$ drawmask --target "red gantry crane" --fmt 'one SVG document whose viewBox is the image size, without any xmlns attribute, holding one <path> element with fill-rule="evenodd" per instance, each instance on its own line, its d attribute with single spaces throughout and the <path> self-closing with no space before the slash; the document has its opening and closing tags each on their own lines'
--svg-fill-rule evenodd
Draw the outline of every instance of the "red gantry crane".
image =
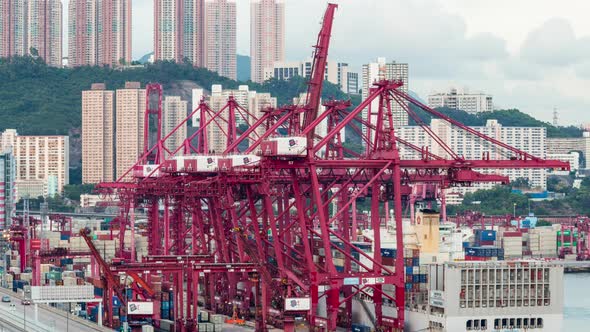
<svg viewBox="0 0 590 332">
<path fill-rule="evenodd" d="M 405 303 L 404 253 L 402 223 L 403 206 L 411 201 L 412 186 L 419 184 L 431 186 L 437 190 L 479 182 L 506 182 L 506 177 L 480 173 L 478 169 L 531 168 L 569 168 L 567 163 L 541 159 L 476 131 L 419 102 L 401 90 L 402 81 L 382 79 L 370 86 L 368 97 L 351 111 L 348 101 L 326 101 L 324 111 L 320 113 L 320 100 L 336 4 L 329 4 L 324 16 L 315 51 L 306 104 L 264 109 L 260 112 L 246 109 L 231 97 L 221 110 L 212 110 L 204 100 L 176 129 L 161 137 L 161 85 L 148 85 L 144 154 L 132 168 L 115 183 L 104 183 L 98 186 L 99 193 L 118 196 L 120 203 L 120 254 L 130 252 L 121 263 L 109 267 L 118 271 L 149 271 L 162 274 L 164 280 L 174 285 L 175 309 L 174 321 L 176 331 L 190 331 L 201 309 L 256 321 L 256 331 L 266 331 L 270 325 L 294 331 L 296 317 L 304 318 L 310 330 L 335 331 L 338 325 L 349 329 L 353 321 L 352 312 L 362 306 L 373 312 L 375 328 L 384 331 L 403 331 Z M 477 159 L 466 159 L 456 153 L 419 118 L 417 108 L 501 152 L 505 159 L 493 159 L 488 152 Z M 392 105 L 397 105 L 413 119 L 445 155 L 440 156 L 397 136 Z M 124 232 L 134 230 L 133 212 L 137 208 L 147 209 L 149 234 L 148 257 L 136 257 L 124 241 Z M 382 219 L 379 212 L 393 207 L 393 227 L 396 231 L 397 258 L 386 265 L 381 255 Z M 373 242 L 371 251 L 362 250 L 356 241 L 358 221 L 354 203 L 361 197 L 369 200 L 371 213 L 367 221 Z M 195 114 L 200 114 L 200 128 L 174 151 L 169 151 L 163 143 Z M 342 146 L 341 132 L 345 128 L 358 134 L 363 142 L 361 150 L 353 151 Z M 209 140 L 213 126 L 224 128 L 216 133 L 226 148 L 213 154 Z M 149 143 L 149 115 L 157 116 L 158 132 L 154 144 Z M 414 152 L 414 158 L 401 158 L 401 148 Z M 247 122 L 246 130 L 241 130 L 235 122 L 240 118 Z M 117 291 L 117 280 L 110 280 L 109 292 Z M 317 130 L 323 122 L 327 123 L 327 133 Z M 361 117 L 362 110 L 368 110 L 369 117 Z"/>
</svg>

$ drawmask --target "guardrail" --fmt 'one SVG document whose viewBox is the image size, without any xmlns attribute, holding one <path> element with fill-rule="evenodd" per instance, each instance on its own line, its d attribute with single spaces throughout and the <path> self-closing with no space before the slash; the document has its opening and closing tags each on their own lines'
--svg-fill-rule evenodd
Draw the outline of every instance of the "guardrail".
<svg viewBox="0 0 590 332">
<path fill-rule="evenodd" d="M 34 332 L 55 332 L 55 328 L 50 327 L 44 324 L 29 319 L 25 319 L 25 316 L 19 312 L 11 310 L 11 307 L 0 306 L 0 321 L 6 324 L 15 331 Z"/>
</svg>

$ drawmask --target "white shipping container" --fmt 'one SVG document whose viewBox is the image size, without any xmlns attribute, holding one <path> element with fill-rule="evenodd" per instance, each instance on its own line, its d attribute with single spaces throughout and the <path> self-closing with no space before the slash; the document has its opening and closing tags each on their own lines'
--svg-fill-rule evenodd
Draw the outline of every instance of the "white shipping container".
<svg viewBox="0 0 590 332">
<path fill-rule="evenodd" d="M 277 155 L 282 156 L 305 156 L 307 148 L 307 142 L 306 137 L 275 137 L 268 140 L 276 142 L 276 151 Z"/>
<path fill-rule="evenodd" d="M 154 332 L 154 327 L 151 325 L 142 325 L 142 332 Z"/>
<path fill-rule="evenodd" d="M 217 325 L 218 324 L 223 324 L 225 320 L 225 316 L 216 314 L 215 315 L 211 315 L 211 317 L 210 322 Z"/>
</svg>

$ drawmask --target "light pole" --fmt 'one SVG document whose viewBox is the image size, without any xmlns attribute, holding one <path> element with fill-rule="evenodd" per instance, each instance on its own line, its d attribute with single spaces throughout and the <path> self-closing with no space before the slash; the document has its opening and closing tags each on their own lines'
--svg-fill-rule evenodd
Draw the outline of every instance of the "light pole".
<svg viewBox="0 0 590 332">
<path fill-rule="evenodd" d="M 513 217 L 516 218 L 516 205 L 518 204 L 514 203 L 513 206 Z"/>
</svg>

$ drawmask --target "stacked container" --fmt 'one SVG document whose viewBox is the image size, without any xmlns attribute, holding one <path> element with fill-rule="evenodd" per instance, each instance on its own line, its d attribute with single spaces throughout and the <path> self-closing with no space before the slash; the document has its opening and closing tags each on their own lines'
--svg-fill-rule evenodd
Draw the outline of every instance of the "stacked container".
<svg viewBox="0 0 590 332">
<path fill-rule="evenodd" d="M 523 238 L 522 236 L 522 232 L 516 231 L 504 231 L 502 234 L 502 247 L 504 250 L 504 254 L 505 258 L 521 258 L 523 253 L 523 249 L 522 242 Z"/>
<path fill-rule="evenodd" d="M 504 260 L 504 249 L 491 246 L 483 246 L 479 247 L 465 247 L 465 261 L 479 261 L 500 260 Z"/>
<path fill-rule="evenodd" d="M 474 246 L 478 247 L 479 246 L 492 246 L 495 244 L 496 238 L 496 231 L 494 230 L 487 230 L 477 229 L 473 231 L 475 232 L 474 242 Z"/>
<path fill-rule="evenodd" d="M 535 228 L 529 230 L 528 234 L 529 238 L 528 242 L 531 254 L 534 257 L 557 257 L 557 231 L 551 228 Z"/>
</svg>

